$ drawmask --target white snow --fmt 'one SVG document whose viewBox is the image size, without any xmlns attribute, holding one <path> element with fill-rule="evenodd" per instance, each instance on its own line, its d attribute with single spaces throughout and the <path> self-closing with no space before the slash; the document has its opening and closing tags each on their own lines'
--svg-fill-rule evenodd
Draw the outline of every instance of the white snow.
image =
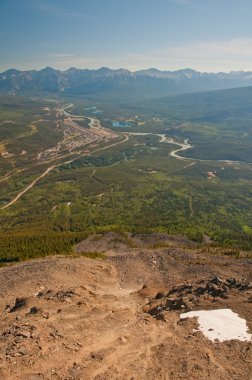
<svg viewBox="0 0 252 380">
<path fill-rule="evenodd" d="M 246 320 L 240 317 L 230 309 L 218 309 L 215 310 L 191 311 L 180 315 L 180 319 L 198 317 L 199 329 L 206 337 L 212 341 L 218 340 L 221 342 L 228 340 L 236 339 L 242 341 L 252 341 L 252 335 L 248 331 Z"/>
</svg>

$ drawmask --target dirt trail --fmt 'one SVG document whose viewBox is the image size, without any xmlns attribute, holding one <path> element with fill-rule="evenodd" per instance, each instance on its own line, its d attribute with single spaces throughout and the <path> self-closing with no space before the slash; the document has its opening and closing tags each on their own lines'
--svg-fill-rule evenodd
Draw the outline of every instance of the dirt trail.
<svg viewBox="0 0 252 380">
<path fill-rule="evenodd" d="M 4 177 L 0 179 L 0 182 L 3 182 L 9 179 L 13 176 L 14 173 L 17 174 L 23 171 L 25 169 L 13 169 L 13 170 L 4 175 Z"/>
<path fill-rule="evenodd" d="M 94 150 L 89 154 L 89 153 L 80 154 L 80 157 L 65 161 L 59 164 L 54 165 L 47 168 L 45 172 L 33 181 L 12 200 L 8 203 L 2 207 L 0 209 L 1 210 L 8 208 L 14 204 L 29 190 L 41 179 L 51 172 L 52 170 L 56 168 L 73 162 L 81 157 L 85 156 L 89 156 L 90 154 L 105 150 L 123 143 L 127 141 L 128 141 L 128 136 L 124 136 L 124 139 L 120 141 L 111 144 L 104 147 L 98 148 Z M 64 156 L 69 158 L 69 155 Z"/>
<path fill-rule="evenodd" d="M 52 167 L 47 168 L 45 172 L 34 180 L 11 201 L 4 206 L 0 208 L 2 209 L 2 210 L 7 208 L 14 204 L 29 190 L 41 179 L 46 176 L 49 172 L 55 168 L 55 166 L 50 166 Z"/>
<path fill-rule="evenodd" d="M 90 154 L 105 150 L 123 143 L 127 141 L 129 136 L 125 136 L 123 140 L 113 143 L 104 147 L 98 148 L 94 150 L 89 154 L 90 153 L 79 154 L 81 155 L 77 158 L 76 158 L 62 162 L 62 163 L 51 166 L 48 168 L 46 170 L 43 174 L 38 177 L 33 181 L 12 200 L 8 203 L 2 207 L 0 209 L 1 210 L 8 208 L 14 204 L 29 190 L 41 179 L 51 172 L 52 170 L 56 168 L 73 162 L 81 157 L 85 156 L 89 156 Z M 64 156 L 69 158 L 69 155 Z"/>
<path fill-rule="evenodd" d="M 139 236 L 131 237 L 134 248 L 128 246 L 129 240 L 115 233 L 90 237 L 79 246 L 79 251 L 103 249 L 108 257 L 106 260 L 92 260 L 82 257 L 55 257 L 32 261 L 0 269 L 0 334 L 0 378 L 7 380 L 61 379 L 82 380 L 148 380 L 159 379 L 250 380 L 250 369 L 251 347 L 249 343 L 236 341 L 220 343 L 213 343 L 198 332 L 193 332 L 197 325 L 196 320 L 191 319 L 180 321 L 180 310 L 168 310 L 165 295 L 173 286 L 178 286 L 177 292 L 183 292 L 186 287 L 180 285 L 190 281 L 197 293 L 197 283 L 215 275 L 238 276 L 251 276 L 250 265 L 247 260 L 237 260 L 224 257 L 208 257 L 209 263 L 205 268 L 198 264 L 198 255 L 192 247 L 187 251 L 181 248 L 186 243 L 182 238 L 174 239 L 163 235 Z M 229 290 L 226 298 L 215 297 L 213 301 L 202 296 L 198 301 L 198 308 L 218 308 L 229 307 L 244 316 L 252 329 L 251 306 L 248 301 L 251 291 Z M 151 242 L 157 244 L 158 239 L 171 244 L 170 248 L 151 249 L 147 248 Z M 194 295 L 193 293 L 184 299 L 189 302 Z M 228 260 L 228 266 L 222 266 Z"/>
<path fill-rule="evenodd" d="M 77 159 L 84 156 L 88 156 L 94 153 L 102 151 L 111 148 L 128 141 L 129 137 L 128 135 L 122 133 L 117 136 L 123 137 L 123 139 L 112 143 L 103 147 L 98 148 L 94 149 L 89 153 L 85 152 L 84 153 L 78 152 L 66 154 L 57 158 L 61 160 L 64 158 L 68 158 L 68 160 L 51 166 L 47 168 L 45 172 L 30 183 L 27 187 L 17 194 L 17 196 L 5 205 L 0 208 L 1 211 L 8 208 L 14 204 L 28 191 L 41 179 L 51 172 L 52 170 L 56 168 L 73 162 Z M 104 136 L 111 132 L 111 131 L 102 127 L 100 122 L 98 119 L 87 117 L 83 117 L 90 120 L 90 127 L 95 131 Z M 67 122 L 73 127 L 81 131 L 83 128 L 79 126 L 72 119 Z M 73 154 L 78 154 L 78 158 L 69 159 Z M 2 181 L 9 179 L 11 176 L 9 173 L 8 176 L 3 178 Z M 68 113 L 63 110 L 64 113 L 70 118 L 72 115 Z M 75 118 L 74 114 L 72 118 Z M 55 161 L 54 159 L 50 161 Z"/>
</svg>

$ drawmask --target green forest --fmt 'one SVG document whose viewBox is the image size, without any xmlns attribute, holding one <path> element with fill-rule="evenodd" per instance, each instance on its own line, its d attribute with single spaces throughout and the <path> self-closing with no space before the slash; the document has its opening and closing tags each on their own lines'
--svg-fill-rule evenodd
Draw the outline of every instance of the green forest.
<svg viewBox="0 0 252 380">
<path fill-rule="evenodd" d="M 92 117 L 85 109 L 96 106 L 103 111 L 98 117 L 103 128 L 116 134 L 113 144 L 108 140 L 70 150 L 64 147 L 70 137 L 59 109 L 69 104 L 69 99 L 45 100 L 2 96 L 0 110 L 0 182 L 1 186 L 0 201 L 0 261 L 6 263 L 53 254 L 68 254 L 73 252 L 73 246 L 91 233 L 109 230 L 118 230 L 134 233 L 165 232 L 172 234 L 183 234 L 200 244 L 204 242 L 204 236 L 208 236 L 215 245 L 252 251 L 252 136 L 252 114 L 249 100 L 237 102 L 237 89 L 210 93 L 171 97 L 152 101 L 120 102 L 105 99 L 98 104 L 85 99 L 71 100 L 70 114 Z M 39 160 L 39 153 L 55 148 L 63 146 L 58 156 L 51 156 L 46 160 Z M 51 171 L 40 179 L 16 201 L 11 206 L 5 207 L 52 165 Z M 111 122 L 121 118 L 132 120 L 131 128 L 114 128 Z M 180 159 L 170 156 L 187 138 L 192 147 L 179 153 Z M 84 130 L 89 127 L 87 119 L 81 119 L 78 125 Z M 238 95 L 245 100 L 247 92 Z"/>
</svg>

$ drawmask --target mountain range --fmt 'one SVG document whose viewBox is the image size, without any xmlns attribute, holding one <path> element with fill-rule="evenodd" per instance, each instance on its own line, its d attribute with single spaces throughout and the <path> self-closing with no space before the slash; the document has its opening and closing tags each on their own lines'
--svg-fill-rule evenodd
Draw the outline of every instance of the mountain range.
<svg viewBox="0 0 252 380">
<path fill-rule="evenodd" d="M 0 74 L 0 94 L 28 95 L 47 94 L 79 96 L 95 95 L 136 96 L 152 97 L 194 92 L 252 86 L 252 72 L 239 71 L 227 73 L 202 73 L 191 69 L 187 69 L 175 71 L 163 71 L 153 68 L 134 72 L 124 69 L 119 69 L 113 70 L 105 67 L 95 70 L 71 68 L 65 71 L 56 70 L 50 67 L 47 67 L 41 70 L 20 71 L 15 69 L 10 69 Z"/>
</svg>

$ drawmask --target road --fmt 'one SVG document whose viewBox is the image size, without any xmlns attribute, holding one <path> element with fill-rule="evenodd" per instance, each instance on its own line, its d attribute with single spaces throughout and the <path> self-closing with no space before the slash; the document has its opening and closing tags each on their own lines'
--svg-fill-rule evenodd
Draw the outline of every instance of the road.
<svg viewBox="0 0 252 380">
<path fill-rule="evenodd" d="M 62 162 L 63 163 L 53 165 L 47 168 L 43 173 L 30 183 L 27 187 L 17 194 L 17 196 L 8 203 L 2 207 L 1 206 L 0 211 L 8 208 L 14 204 L 27 192 L 40 180 L 46 176 L 48 174 L 54 169 L 63 165 L 71 163 L 83 156 L 89 156 L 90 154 L 105 150 L 123 143 L 127 141 L 128 141 L 129 137 L 128 135 L 121 133 L 121 134 L 117 136 L 124 136 L 123 140 L 118 141 L 104 147 L 98 148 L 94 150 L 90 153 L 79 153 L 79 157 L 75 158 Z M 97 129 L 101 132 L 107 132 L 111 133 L 111 131 L 106 129 L 102 127 L 100 122 L 99 120 L 94 118 L 86 117 L 86 118 L 90 120 L 90 125 L 89 123 L 90 128 Z M 68 112 L 67 115 L 69 117 L 71 116 Z"/>
<path fill-rule="evenodd" d="M 2 210 L 7 208 L 9 207 L 18 201 L 22 196 L 23 195 L 29 190 L 41 179 L 46 176 L 49 172 L 55 168 L 55 166 L 50 166 L 52 167 L 47 168 L 45 172 L 41 175 L 38 177 L 33 181 L 22 191 L 11 201 L 1 208 Z"/>
<path fill-rule="evenodd" d="M 172 138 L 167 137 L 165 134 L 159 134 L 148 132 L 144 133 L 130 132 L 125 132 L 118 134 L 113 133 L 112 131 L 106 128 L 102 127 L 100 120 L 91 117 L 75 115 L 72 115 L 65 110 L 73 105 L 67 105 L 69 106 L 62 107 L 59 111 L 69 118 L 73 126 L 79 129 L 83 129 L 74 122 L 74 120 L 82 119 L 85 118 L 89 120 L 89 127 L 94 130 L 95 133 L 98 133 L 104 136 L 112 136 L 117 137 L 121 136 L 123 139 L 106 146 L 94 149 L 91 153 L 83 152 L 85 153 L 76 152 L 79 156 L 69 160 L 51 166 L 46 169 L 46 171 L 39 176 L 34 180 L 24 189 L 12 200 L 8 203 L 2 207 L 0 209 L 1 210 L 7 209 L 14 204 L 28 191 L 40 180 L 48 174 L 54 169 L 63 165 L 73 162 L 81 157 L 88 156 L 94 153 L 102 151 L 111 148 L 128 141 L 130 136 L 135 136 L 154 135 L 160 137 L 160 143 L 167 143 L 179 146 L 179 148 L 172 151 L 169 156 L 176 159 L 180 160 L 203 161 L 212 161 L 203 159 L 184 157 L 179 155 L 178 153 L 192 148 L 193 146 L 188 142 L 189 140 L 187 139 L 182 143 L 176 141 Z M 231 164 L 244 163 L 239 161 L 216 160 L 214 161 L 225 162 Z M 2 181 L 7 179 L 11 176 L 9 172 L 2 180 Z M 71 154 L 67 154 L 64 156 L 60 157 L 60 159 L 65 158 L 71 156 Z M 194 163 L 187 165 L 189 166 L 195 164 Z"/>
</svg>

